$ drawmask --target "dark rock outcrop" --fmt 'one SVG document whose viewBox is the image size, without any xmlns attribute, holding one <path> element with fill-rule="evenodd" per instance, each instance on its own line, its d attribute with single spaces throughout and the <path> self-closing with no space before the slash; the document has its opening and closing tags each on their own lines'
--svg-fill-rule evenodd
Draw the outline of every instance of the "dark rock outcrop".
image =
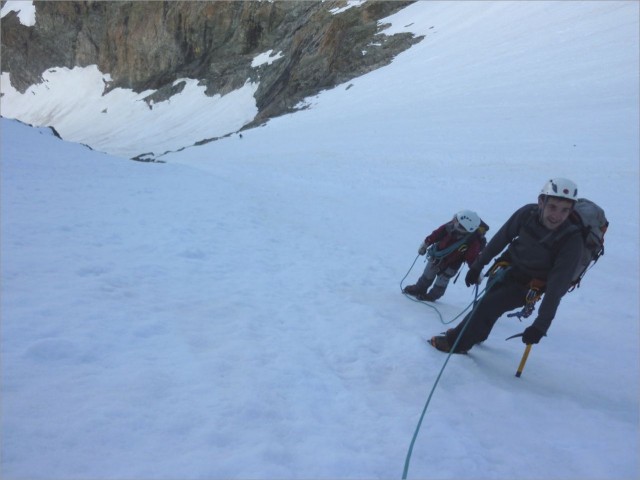
<svg viewBox="0 0 640 480">
<path fill-rule="evenodd" d="M 178 78 L 194 78 L 207 87 L 207 95 L 224 94 L 241 87 L 247 80 L 259 81 L 260 85 L 255 95 L 259 113 L 249 127 L 292 110 L 301 100 L 389 63 L 395 55 L 421 40 L 408 33 L 389 36 L 379 33 L 383 28 L 378 21 L 413 2 L 389 1 L 372 1 L 335 15 L 329 10 L 345 6 L 345 1 L 162 1 L 105 2 L 101 1 L 36 1 L 36 25 L 28 27 L 21 24 L 13 11 L 2 18 L 2 72 L 10 72 L 13 86 L 23 92 L 32 84 L 40 82 L 42 73 L 50 68 L 96 65 L 104 73 L 109 73 L 112 79 L 104 91 L 120 87 L 140 92 L 149 89 L 157 90 L 148 100 L 161 101 L 178 92 L 182 86 L 172 84 Z M 270 50 L 282 58 L 254 68 L 251 63 L 256 56 Z"/>
</svg>

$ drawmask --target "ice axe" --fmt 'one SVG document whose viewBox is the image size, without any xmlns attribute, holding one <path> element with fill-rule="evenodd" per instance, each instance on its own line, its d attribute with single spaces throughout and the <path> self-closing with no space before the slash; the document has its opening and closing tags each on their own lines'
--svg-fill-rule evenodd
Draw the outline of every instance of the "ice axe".
<svg viewBox="0 0 640 480">
<path fill-rule="evenodd" d="M 532 346 L 532 344 L 527 344 L 516 373 L 515 376 L 519 378 L 520 378 L 525 365 Z M 517 334 L 507 338 L 506 340 L 507 340 L 523 336 L 522 332 L 521 334 Z"/>
</svg>

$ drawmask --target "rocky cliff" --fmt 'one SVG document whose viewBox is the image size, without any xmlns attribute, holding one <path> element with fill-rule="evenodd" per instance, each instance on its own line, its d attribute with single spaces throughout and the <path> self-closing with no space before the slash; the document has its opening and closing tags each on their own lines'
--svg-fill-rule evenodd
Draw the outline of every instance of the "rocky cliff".
<svg viewBox="0 0 640 480">
<path fill-rule="evenodd" d="M 112 81 L 105 86 L 105 92 L 118 87 L 128 88 L 140 92 L 151 89 L 155 91 L 147 100 L 161 101 L 180 91 L 181 83 L 173 85 L 177 78 L 194 78 L 207 87 L 207 95 L 224 94 L 240 87 L 248 80 L 260 82 L 255 96 L 259 114 L 245 128 L 257 125 L 272 117 L 291 111 L 302 99 L 389 63 L 399 53 L 421 39 L 406 33 L 389 36 L 379 33 L 385 28 L 379 21 L 412 2 L 390 1 L 368 1 L 350 9 L 345 1 L 137 1 L 130 2 L 76 1 L 36 1 L 36 23 L 31 26 L 22 25 L 15 12 L 8 13 L 1 20 L 1 71 L 10 72 L 12 85 L 23 93 L 32 84 L 40 82 L 42 73 L 51 68 L 97 65 L 101 72 L 110 73 Z M 251 65 L 256 56 L 271 51 L 274 60 L 255 67 Z"/>
</svg>

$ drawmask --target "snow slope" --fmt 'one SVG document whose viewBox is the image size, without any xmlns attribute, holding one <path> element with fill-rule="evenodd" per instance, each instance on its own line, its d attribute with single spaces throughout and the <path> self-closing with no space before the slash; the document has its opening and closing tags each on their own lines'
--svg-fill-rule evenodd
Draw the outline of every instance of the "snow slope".
<svg viewBox="0 0 640 480">
<path fill-rule="evenodd" d="M 104 85 L 111 81 L 111 75 L 100 72 L 95 64 L 87 67 L 63 68 L 53 68 L 43 73 L 43 82 L 32 86 L 22 95 L 10 83 L 10 74 L 5 72 L 1 74 L 2 92 L 6 97 L 2 111 L 4 116 L 20 120 L 31 125 L 52 126 L 66 140 L 86 144 L 97 150 L 127 158 L 141 157 L 152 158 L 171 150 L 178 150 L 202 140 L 223 136 L 238 130 L 251 121 L 258 112 L 253 95 L 257 89 L 257 84 L 247 83 L 241 88 L 224 95 L 206 96 L 205 87 L 198 84 L 197 80 L 187 78 L 176 80 L 173 85 L 185 84 L 183 90 L 166 101 L 158 103 L 144 101 L 155 91 L 149 90 L 138 93 L 119 87 L 104 94 Z"/>
<path fill-rule="evenodd" d="M 513 377 L 524 345 L 504 339 L 528 325 L 506 317 L 498 322 L 489 340 L 465 356 L 452 356 L 437 387 L 415 445 L 407 478 L 638 479 L 639 278 L 638 2 L 418 2 L 392 18 L 390 23 L 428 36 L 388 66 L 309 100 L 310 108 L 237 136 L 164 156 L 165 164 L 127 161 L 55 139 L 50 132 L 3 119 L 1 161 L 1 477 L 35 479 L 108 478 L 400 478 L 411 439 L 426 399 L 447 356 L 425 345 L 425 339 L 446 329 L 435 309 L 407 300 L 398 290 L 423 237 L 462 208 L 474 208 L 495 231 L 518 206 L 534 201 L 541 186 L 550 176 L 566 176 L 578 182 L 581 194 L 602 204 L 611 223 L 605 254 L 578 290 L 565 297 L 547 338 L 534 347 L 521 379 Z M 474 298 L 459 280 L 436 305 L 445 323 L 453 320 Z M 420 258 L 404 282 L 415 281 L 423 264 Z"/>
</svg>

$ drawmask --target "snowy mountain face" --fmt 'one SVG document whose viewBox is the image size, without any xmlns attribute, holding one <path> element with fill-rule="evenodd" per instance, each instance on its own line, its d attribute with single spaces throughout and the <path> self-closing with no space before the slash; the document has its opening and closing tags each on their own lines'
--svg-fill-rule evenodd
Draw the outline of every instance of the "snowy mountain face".
<svg viewBox="0 0 640 480">
<path fill-rule="evenodd" d="M 639 478 L 640 278 L 639 2 L 626 1 L 542 2 L 416 2 L 383 19 L 385 36 L 403 32 L 422 40 L 395 57 L 389 64 L 305 100 L 306 109 L 269 120 L 266 125 L 158 157 L 166 163 L 130 162 L 128 151 L 163 152 L 207 136 L 211 128 L 234 132 L 257 111 L 251 83 L 207 105 L 203 85 L 186 78 L 182 91 L 150 108 L 133 90 L 118 88 L 105 92 L 105 72 L 95 66 L 57 69 L 22 94 L 3 79 L 2 113 L 12 109 L 34 116 L 46 111 L 85 143 L 123 153 L 116 156 L 57 139 L 49 128 L 33 128 L 3 117 L 0 126 L 0 290 L 0 470 L 4 479 L 146 479 L 401 478 L 407 466 L 407 478 L 628 480 Z M 426 344 L 429 338 L 456 324 L 476 298 L 461 278 L 432 306 L 411 301 L 400 294 L 400 284 L 414 283 L 426 264 L 416 251 L 425 237 L 461 209 L 474 209 L 490 227 L 489 239 L 520 206 L 536 201 L 540 188 L 554 175 L 575 180 L 581 195 L 602 205 L 610 222 L 604 254 L 577 289 L 564 297 L 546 338 L 532 348 L 521 378 L 514 377 L 525 348 L 519 340 L 504 340 L 523 331 L 533 319 L 500 318 L 488 339 L 465 355 L 447 356 Z M 5 2 L 3 22 L 19 8 L 20 22 L 39 21 L 24 2 Z M 278 49 L 252 58 L 254 66 L 282 61 Z M 427 399 L 431 398 L 409 459 L 407 454 Z M 367 3 L 349 2 L 350 11 L 365 8 Z"/>
<path fill-rule="evenodd" d="M 294 2 L 226 1 L 204 2 L 143 1 L 127 2 L 9 2 L 2 8 L 2 92 L 12 98 L 2 114 L 31 124 L 53 126 L 64 138 L 121 156 L 154 158 L 168 150 L 175 150 L 224 136 L 244 128 L 259 125 L 271 118 L 304 106 L 301 102 L 308 97 L 389 63 L 394 56 L 421 39 L 407 32 L 385 35 L 380 20 L 405 6 L 410 2 Z M 162 145 L 155 143 L 160 131 L 152 131 L 134 145 L 115 146 L 112 137 L 118 130 L 128 131 L 134 123 L 138 130 L 171 116 L 174 123 L 163 123 L 163 129 L 172 131 L 171 138 Z M 220 119 L 208 127 L 194 131 L 189 121 L 193 115 L 210 118 Z M 71 123 L 69 112 L 84 128 L 90 118 L 91 133 Z M 60 98 L 60 91 L 74 91 L 74 98 Z M 229 107 L 240 103 L 244 106 L 236 110 Z"/>
</svg>

